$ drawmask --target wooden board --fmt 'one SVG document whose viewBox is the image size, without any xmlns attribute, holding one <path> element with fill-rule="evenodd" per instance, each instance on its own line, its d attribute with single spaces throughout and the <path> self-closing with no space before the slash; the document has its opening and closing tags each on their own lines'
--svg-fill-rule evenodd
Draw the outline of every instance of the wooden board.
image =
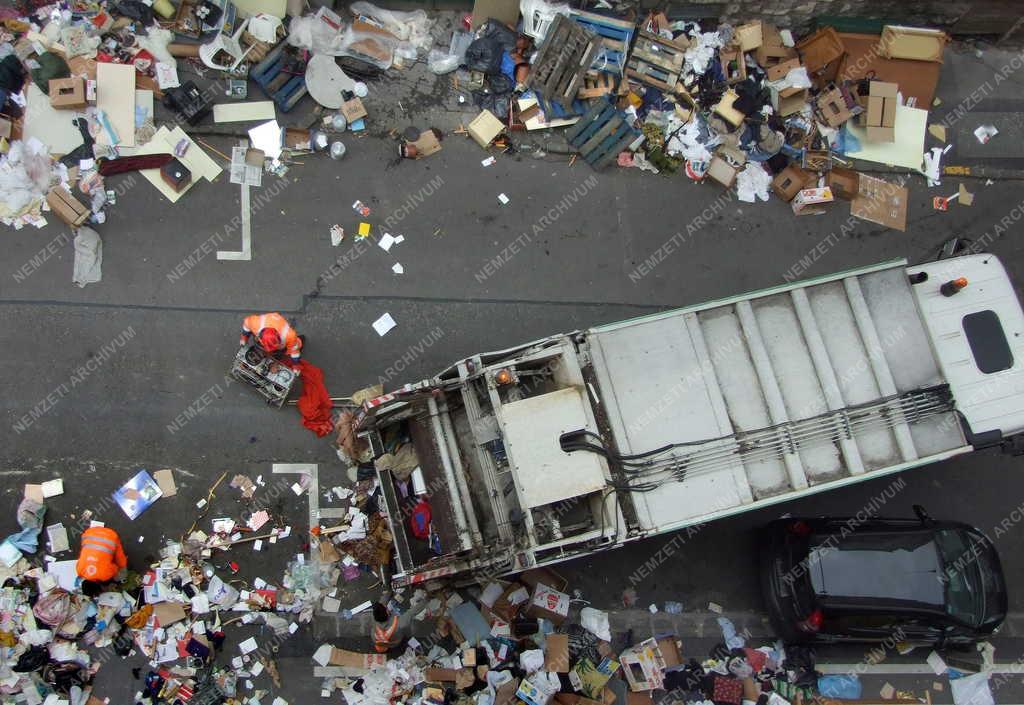
<svg viewBox="0 0 1024 705">
<path fill-rule="evenodd" d="M 276 116 L 274 101 L 257 101 L 259 102 L 214 104 L 214 123 L 221 123 L 251 121 L 262 121 L 273 120 Z"/>
<path fill-rule="evenodd" d="M 136 72 L 133 65 L 114 64 L 101 62 L 97 64 L 97 108 L 103 109 L 118 138 L 118 146 L 135 147 L 135 80 Z M 111 141 L 105 129 L 101 130 L 95 140 L 101 145 L 110 145 Z"/>
</svg>

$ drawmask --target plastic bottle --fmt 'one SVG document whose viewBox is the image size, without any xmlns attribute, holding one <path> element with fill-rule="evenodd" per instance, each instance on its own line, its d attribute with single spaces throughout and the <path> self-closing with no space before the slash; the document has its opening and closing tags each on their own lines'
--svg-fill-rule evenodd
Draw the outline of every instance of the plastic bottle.
<svg viewBox="0 0 1024 705">
<path fill-rule="evenodd" d="M 332 159 L 339 160 L 343 158 L 345 154 L 346 150 L 345 145 L 340 141 L 336 141 L 331 144 L 330 150 L 330 154 Z"/>
</svg>

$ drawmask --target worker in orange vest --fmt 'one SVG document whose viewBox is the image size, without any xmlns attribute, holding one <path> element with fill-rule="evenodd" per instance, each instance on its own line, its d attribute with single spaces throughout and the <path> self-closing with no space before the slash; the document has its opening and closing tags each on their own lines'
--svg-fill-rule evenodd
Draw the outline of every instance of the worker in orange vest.
<svg viewBox="0 0 1024 705">
<path fill-rule="evenodd" d="M 245 345 L 254 336 L 262 349 L 272 356 L 279 357 L 286 352 L 292 361 L 296 363 L 300 360 L 304 337 L 298 335 L 292 327 L 282 315 L 275 312 L 261 314 L 253 314 L 244 319 L 240 341 L 240 345 Z"/>
<path fill-rule="evenodd" d="M 83 591 L 90 592 L 101 583 L 111 582 L 123 570 L 127 568 L 127 559 L 118 535 L 113 529 L 99 526 L 92 526 L 83 533 L 81 551 L 76 566 L 78 575 L 83 581 Z"/>
<path fill-rule="evenodd" d="M 400 646 L 404 640 L 403 630 L 398 616 L 391 614 L 386 606 L 378 602 L 373 604 L 373 612 L 374 622 L 371 628 L 371 638 L 376 652 L 384 654 Z"/>
</svg>

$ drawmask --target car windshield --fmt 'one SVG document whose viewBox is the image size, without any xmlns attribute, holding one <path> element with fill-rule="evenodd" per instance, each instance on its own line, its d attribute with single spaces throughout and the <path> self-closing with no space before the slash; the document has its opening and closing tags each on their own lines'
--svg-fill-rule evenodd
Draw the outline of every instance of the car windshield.
<svg viewBox="0 0 1024 705">
<path fill-rule="evenodd" d="M 974 537 L 959 529 L 937 531 L 936 539 L 943 561 L 942 581 L 945 587 L 946 601 L 946 608 L 950 616 L 977 627 L 983 623 L 985 615 L 985 593 L 981 575 L 982 565 L 986 559 L 987 547 L 980 538 Z"/>
</svg>

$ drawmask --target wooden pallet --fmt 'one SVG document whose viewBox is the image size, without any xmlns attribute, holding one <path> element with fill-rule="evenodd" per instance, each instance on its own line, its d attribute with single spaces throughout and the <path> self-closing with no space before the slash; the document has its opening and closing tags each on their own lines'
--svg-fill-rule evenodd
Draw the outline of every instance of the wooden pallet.
<svg viewBox="0 0 1024 705">
<path fill-rule="evenodd" d="M 594 106 L 574 125 L 565 133 L 569 144 L 576 149 L 590 165 L 596 169 L 601 169 L 616 159 L 619 154 L 642 133 L 631 125 L 629 116 L 621 111 L 617 110 L 608 98 L 602 98 L 595 102 Z"/>
<path fill-rule="evenodd" d="M 584 78 L 584 86 L 577 93 L 578 99 L 590 99 L 599 97 L 605 95 L 610 95 L 615 93 L 617 88 L 619 79 L 611 74 L 602 72 L 590 71 Z"/>
<path fill-rule="evenodd" d="M 583 78 L 601 49 L 601 41 L 598 35 L 562 15 L 558 15 L 552 23 L 533 63 L 527 85 L 546 100 L 558 102 L 564 107 L 570 106 L 575 99 L 577 92 L 583 85 Z"/>
<path fill-rule="evenodd" d="M 602 47 L 591 66 L 593 70 L 620 75 L 623 70 L 635 30 L 635 23 L 580 10 L 571 10 L 572 20 L 601 37 Z"/>
<path fill-rule="evenodd" d="M 286 43 L 282 42 L 275 48 L 260 62 L 251 69 L 250 76 L 261 88 L 268 97 L 274 101 L 278 108 L 284 112 L 290 111 L 307 93 L 304 76 L 285 73 L 284 68 L 286 61 L 285 49 Z"/>
<path fill-rule="evenodd" d="M 641 30 L 638 34 L 632 51 L 627 62 L 626 75 L 645 84 L 673 94 L 676 89 L 676 84 L 683 69 L 685 58 L 685 50 L 666 39 L 654 34 Z"/>
</svg>

